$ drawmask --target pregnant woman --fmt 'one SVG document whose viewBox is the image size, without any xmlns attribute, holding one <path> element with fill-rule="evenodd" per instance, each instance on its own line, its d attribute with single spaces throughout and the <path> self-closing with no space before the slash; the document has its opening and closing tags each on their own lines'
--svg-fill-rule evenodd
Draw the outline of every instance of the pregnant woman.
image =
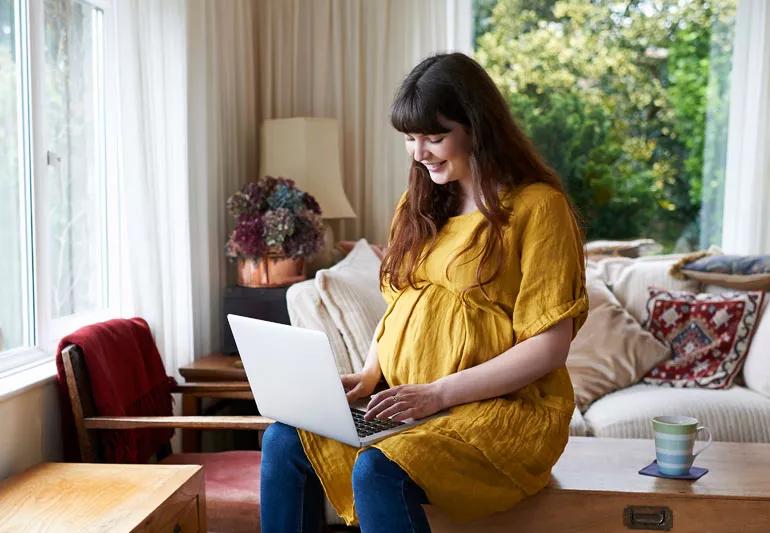
<svg viewBox="0 0 770 533">
<path fill-rule="evenodd" d="M 467 521 L 507 509 L 543 488 L 565 446 L 574 405 L 572 386 L 565 365 L 569 345 L 587 314 L 582 235 L 558 175 L 542 159 L 514 121 L 500 93 L 482 67 L 468 57 L 458 53 L 432 56 L 420 62 L 403 81 L 391 109 L 391 125 L 403 135 L 411 162 L 409 184 L 396 209 L 380 274 L 382 292 L 387 303 L 362 372 L 341 376 L 350 402 L 370 395 L 382 377 L 390 387 L 371 397 L 366 418 L 406 419 L 440 415 L 361 450 L 281 423 L 269 427 L 264 438 L 262 473 L 262 531 L 318 531 L 322 524 L 323 493 L 348 524 L 358 523 L 364 532 L 429 531 L 422 504 L 429 503 L 457 521 Z"/>
</svg>

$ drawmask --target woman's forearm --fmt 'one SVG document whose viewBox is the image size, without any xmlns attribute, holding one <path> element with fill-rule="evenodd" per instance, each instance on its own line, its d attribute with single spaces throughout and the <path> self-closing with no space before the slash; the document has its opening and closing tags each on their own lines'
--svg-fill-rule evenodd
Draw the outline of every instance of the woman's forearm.
<svg viewBox="0 0 770 533">
<path fill-rule="evenodd" d="M 448 408 L 452 406 L 500 396 L 514 392 L 530 384 L 554 370 L 564 365 L 572 335 L 573 319 L 566 319 L 544 332 L 521 343 L 516 345 L 490 360 L 474 367 L 449 375 L 434 382 L 441 400 L 442 408 Z"/>
<path fill-rule="evenodd" d="M 378 323 L 373 336 L 367 356 L 362 369 L 362 372 L 366 374 L 371 374 L 375 376 L 378 381 L 381 376 L 381 369 L 379 363 L 377 349 L 377 333 L 379 330 L 380 324 Z"/>
</svg>

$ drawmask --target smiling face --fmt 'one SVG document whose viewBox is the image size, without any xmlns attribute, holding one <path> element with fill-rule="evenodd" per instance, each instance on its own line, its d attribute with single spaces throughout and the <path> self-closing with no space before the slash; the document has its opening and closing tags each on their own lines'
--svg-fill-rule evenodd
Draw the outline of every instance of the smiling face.
<svg viewBox="0 0 770 533">
<path fill-rule="evenodd" d="M 422 164 L 428 171 L 432 181 L 439 185 L 443 185 L 453 181 L 457 181 L 470 183 L 471 175 L 469 160 L 471 155 L 471 138 L 463 125 L 440 116 L 438 120 L 441 125 L 449 131 L 445 133 L 429 134 L 405 133 L 405 147 L 410 156 L 418 163 Z"/>
</svg>

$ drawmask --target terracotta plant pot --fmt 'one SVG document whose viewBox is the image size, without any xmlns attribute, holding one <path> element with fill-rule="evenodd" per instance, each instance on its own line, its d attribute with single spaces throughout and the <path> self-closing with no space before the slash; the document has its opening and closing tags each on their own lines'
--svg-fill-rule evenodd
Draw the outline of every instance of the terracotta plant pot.
<svg viewBox="0 0 770 533">
<path fill-rule="evenodd" d="M 303 258 L 294 259 L 281 256 L 269 256 L 258 259 L 247 259 L 239 258 L 237 265 L 237 285 L 247 287 L 280 287 L 290 285 L 305 279 Z"/>
</svg>

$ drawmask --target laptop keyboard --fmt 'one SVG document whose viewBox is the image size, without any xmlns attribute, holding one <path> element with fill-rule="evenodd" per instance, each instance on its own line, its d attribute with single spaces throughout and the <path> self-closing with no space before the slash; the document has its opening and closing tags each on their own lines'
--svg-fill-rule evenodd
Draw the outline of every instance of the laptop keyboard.
<svg viewBox="0 0 770 533">
<path fill-rule="evenodd" d="M 405 424 L 403 422 L 388 420 L 382 420 L 374 419 L 370 421 L 363 420 L 365 412 L 356 408 L 350 407 L 357 432 L 360 438 L 364 438 L 378 432 L 394 428 Z"/>
</svg>

